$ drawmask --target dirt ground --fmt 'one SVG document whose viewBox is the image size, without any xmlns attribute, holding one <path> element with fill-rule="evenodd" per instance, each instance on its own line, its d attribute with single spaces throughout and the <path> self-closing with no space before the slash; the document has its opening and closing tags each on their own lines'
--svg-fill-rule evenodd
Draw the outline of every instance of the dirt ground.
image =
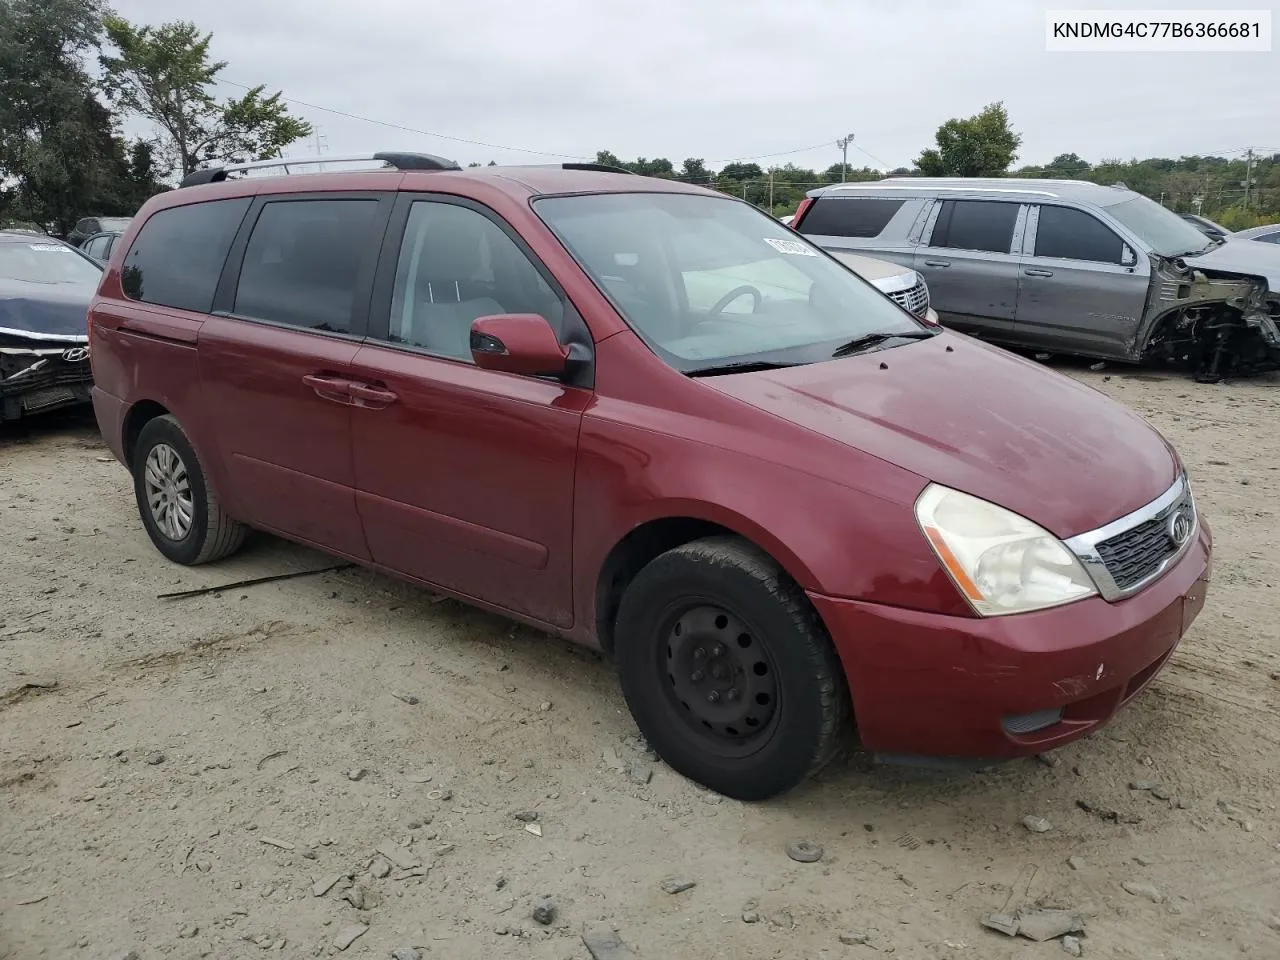
<svg viewBox="0 0 1280 960">
<path fill-rule="evenodd" d="M 169 565 L 150 545 L 137 518 L 127 475 L 103 449 L 91 418 L 63 417 L 0 437 L 0 959 L 57 958 L 314 956 L 587 959 L 582 933 L 611 927 L 636 958 L 864 958 L 892 954 L 896 960 L 1032 960 L 1064 956 L 1062 943 L 1011 939 L 981 926 L 984 914 L 1033 904 L 1074 909 L 1085 918 L 1084 957 L 1153 960 L 1280 958 L 1280 546 L 1275 489 L 1280 483 L 1280 377 L 1206 387 L 1179 376 L 1066 368 L 1147 416 L 1181 449 L 1216 537 L 1215 577 L 1206 609 L 1168 667 L 1146 694 L 1105 730 L 1050 757 L 969 774 L 885 768 L 854 753 L 788 797 L 754 806 L 709 795 L 644 754 L 608 663 L 594 655 L 359 568 L 174 601 L 155 595 L 333 563 L 313 552 L 261 536 L 232 560 L 196 570 Z M 785 844 L 798 838 L 821 844 L 825 857 L 809 865 L 788 859 Z M 541 896 L 555 898 L 554 923 L 539 925 L 530 913 Z M 671 895 L 660 884 L 674 876 L 697 886 Z M 1035 834 L 1021 821 L 1043 816 L 1051 828 Z M 367 927 L 343 952 L 334 944 Z"/>
</svg>

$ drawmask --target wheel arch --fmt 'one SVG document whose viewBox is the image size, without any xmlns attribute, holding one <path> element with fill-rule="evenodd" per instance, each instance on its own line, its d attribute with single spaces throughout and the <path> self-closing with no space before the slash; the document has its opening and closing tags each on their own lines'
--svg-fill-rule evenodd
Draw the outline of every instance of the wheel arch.
<svg viewBox="0 0 1280 960">
<path fill-rule="evenodd" d="M 229 480 L 223 473 L 223 465 L 217 457 L 218 450 L 215 441 L 200 431 L 193 430 L 192 425 L 174 409 L 176 405 L 165 400 L 149 396 L 133 400 L 122 420 L 121 436 L 122 450 L 125 468 L 132 471 L 134 454 L 142 431 L 148 423 L 160 417 L 170 416 L 175 419 L 195 452 L 204 474 L 205 481 L 222 502 L 225 509 L 233 516 L 239 517 L 238 504 L 233 501 Z"/>
<path fill-rule="evenodd" d="M 607 653 L 613 652 L 614 627 L 623 594 L 640 570 L 659 555 L 686 543 L 712 536 L 734 536 L 763 552 L 792 580 L 803 590 L 817 582 L 808 566 L 777 538 L 754 522 L 714 504 L 684 503 L 666 504 L 667 510 L 638 522 L 612 544 L 599 567 L 595 580 L 593 629 L 600 647 Z"/>
<path fill-rule="evenodd" d="M 170 410 L 160 402 L 150 399 L 143 399 L 135 402 L 130 406 L 123 420 L 121 441 L 126 467 L 132 469 L 133 459 L 137 443 L 143 429 L 150 421 L 162 416 L 170 415 Z"/>
</svg>

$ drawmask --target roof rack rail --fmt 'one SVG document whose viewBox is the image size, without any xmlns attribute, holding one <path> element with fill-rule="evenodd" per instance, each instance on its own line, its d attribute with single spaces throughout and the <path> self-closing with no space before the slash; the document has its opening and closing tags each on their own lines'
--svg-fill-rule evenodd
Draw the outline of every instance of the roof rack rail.
<svg viewBox="0 0 1280 960">
<path fill-rule="evenodd" d="M 636 175 L 634 171 L 618 166 L 607 164 L 591 162 L 566 162 L 561 165 L 563 169 L 570 170 L 608 172 L 629 175 Z"/>
<path fill-rule="evenodd" d="M 400 170 L 458 170 L 462 168 L 454 161 L 426 153 L 381 152 L 370 154 L 292 158 L 280 158 L 205 168 L 194 171 L 183 178 L 179 187 L 186 187 L 225 181 L 229 174 L 280 167 L 288 175 L 293 167 L 366 161 L 380 161 L 388 167 Z"/>
</svg>

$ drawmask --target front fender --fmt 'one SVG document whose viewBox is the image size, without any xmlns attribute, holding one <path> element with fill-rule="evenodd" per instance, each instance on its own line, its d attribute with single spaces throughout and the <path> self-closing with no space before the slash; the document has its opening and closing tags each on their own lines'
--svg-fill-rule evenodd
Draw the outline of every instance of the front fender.
<svg viewBox="0 0 1280 960">
<path fill-rule="evenodd" d="M 935 559 L 915 522 L 913 504 L 926 481 L 909 472 L 849 448 L 842 448 L 841 470 L 849 482 L 831 479 L 803 461 L 779 462 L 765 450 L 745 452 L 638 427 L 616 418 L 586 417 L 581 431 L 576 485 L 574 547 L 575 621 L 580 630 L 594 629 L 597 579 L 610 551 L 630 532 L 650 521 L 672 518 L 703 520 L 731 530 L 768 552 L 802 588 L 827 595 L 964 616 L 973 614 Z"/>
</svg>

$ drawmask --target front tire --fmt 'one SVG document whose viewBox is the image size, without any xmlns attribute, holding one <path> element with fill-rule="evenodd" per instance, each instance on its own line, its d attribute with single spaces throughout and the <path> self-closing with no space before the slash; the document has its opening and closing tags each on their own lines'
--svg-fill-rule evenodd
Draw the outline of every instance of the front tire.
<svg viewBox="0 0 1280 960">
<path fill-rule="evenodd" d="M 794 788 L 830 760 L 849 719 L 849 702 L 842 670 L 826 630 L 801 589 L 766 554 L 737 537 L 714 537 L 688 543 L 662 554 L 639 572 L 622 599 L 617 622 L 615 651 L 624 695 L 642 734 L 675 771 L 722 794 L 742 800 L 762 800 Z"/>
<path fill-rule="evenodd" d="M 174 416 L 166 415 L 148 421 L 140 433 L 134 452 L 132 468 L 136 500 L 143 524 L 155 547 L 169 560 L 185 565 L 199 565 L 223 558 L 237 550 L 244 542 L 247 528 L 224 512 L 185 433 Z"/>
</svg>

